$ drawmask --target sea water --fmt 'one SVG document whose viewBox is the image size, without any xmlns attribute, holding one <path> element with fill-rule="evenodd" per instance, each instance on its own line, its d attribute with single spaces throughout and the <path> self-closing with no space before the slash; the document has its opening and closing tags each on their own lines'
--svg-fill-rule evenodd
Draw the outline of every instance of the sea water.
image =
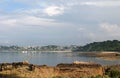
<svg viewBox="0 0 120 78">
<path fill-rule="evenodd" d="M 71 63 L 75 61 L 79 61 L 90 62 L 94 62 L 104 65 L 120 64 L 120 60 L 107 60 L 100 58 L 95 57 L 91 57 L 83 56 L 79 55 L 79 53 L 73 52 L 28 52 L 24 53 L 20 52 L 0 52 L 0 63 L 4 63 L 9 62 L 7 63 L 18 62 L 27 61 L 33 64 L 41 65 L 45 65 L 43 64 L 50 66 L 54 66 L 60 63 Z"/>
</svg>

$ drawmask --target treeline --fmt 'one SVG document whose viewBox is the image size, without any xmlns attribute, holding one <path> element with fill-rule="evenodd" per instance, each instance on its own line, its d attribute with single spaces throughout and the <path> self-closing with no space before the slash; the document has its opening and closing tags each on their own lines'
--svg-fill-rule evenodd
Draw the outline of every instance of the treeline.
<svg viewBox="0 0 120 78">
<path fill-rule="evenodd" d="M 15 46 L 0 46 L 0 52 L 4 52 L 8 51 L 9 52 L 14 51 L 12 52 L 17 51 L 69 51 L 67 50 L 71 51 L 74 47 L 75 46 L 62 46 L 52 45 L 48 45 L 46 46 L 29 46 L 25 47 Z"/>
<path fill-rule="evenodd" d="M 23 47 L 13 46 L 0 46 L 0 51 L 14 51 L 23 50 L 24 48 Z"/>
<path fill-rule="evenodd" d="M 94 51 L 116 51 L 120 52 L 120 41 L 116 40 L 111 41 L 109 40 L 101 42 L 95 42 L 88 44 L 84 46 L 79 46 L 75 49 L 72 51 L 85 51 L 83 52 L 87 51 L 85 52 Z"/>
</svg>

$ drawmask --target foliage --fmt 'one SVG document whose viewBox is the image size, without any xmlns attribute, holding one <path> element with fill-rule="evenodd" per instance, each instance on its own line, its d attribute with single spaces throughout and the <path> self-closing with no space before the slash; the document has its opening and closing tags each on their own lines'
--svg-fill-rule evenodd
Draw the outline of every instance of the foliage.
<svg viewBox="0 0 120 78">
<path fill-rule="evenodd" d="M 120 78 L 120 71 L 116 70 L 110 70 L 106 72 L 107 75 L 112 78 Z"/>
<path fill-rule="evenodd" d="M 116 40 L 111 41 L 109 40 L 107 41 L 99 42 L 95 42 L 88 44 L 84 46 L 80 46 L 75 49 L 74 51 L 120 51 L 120 41 Z"/>
<path fill-rule="evenodd" d="M 18 76 L 15 74 L 0 74 L 0 78 L 28 78 L 26 77 L 22 77 Z"/>
<path fill-rule="evenodd" d="M 90 77 L 92 78 L 103 78 L 103 77 L 99 75 L 95 77 L 93 76 Z"/>
</svg>

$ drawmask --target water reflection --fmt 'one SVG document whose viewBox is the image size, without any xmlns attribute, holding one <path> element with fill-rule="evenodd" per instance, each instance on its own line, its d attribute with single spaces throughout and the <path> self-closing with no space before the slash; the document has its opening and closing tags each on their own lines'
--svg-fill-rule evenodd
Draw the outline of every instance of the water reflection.
<svg viewBox="0 0 120 78">
<path fill-rule="evenodd" d="M 26 60 L 30 62 L 31 63 L 41 65 L 45 64 L 50 66 L 54 66 L 58 64 L 59 63 L 72 63 L 72 62 L 77 60 L 80 61 L 90 62 L 94 62 L 104 65 L 116 64 L 120 64 L 120 60 L 115 60 L 109 61 L 111 60 L 105 60 L 101 58 L 92 57 L 88 57 L 80 54 L 81 53 L 60 53 L 50 52 L 52 53 L 48 52 L 33 52 L 35 53 L 30 52 L 26 53 L 18 52 L 12 52 L 8 53 L 10 52 L 6 53 L 2 52 L 0 54 L 0 62 L 15 62 L 24 61 Z"/>
</svg>

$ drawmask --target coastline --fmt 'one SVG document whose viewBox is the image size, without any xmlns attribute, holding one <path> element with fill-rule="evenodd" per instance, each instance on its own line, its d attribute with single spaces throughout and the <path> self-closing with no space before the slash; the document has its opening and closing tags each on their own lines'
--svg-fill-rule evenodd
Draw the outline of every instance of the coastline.
<svg viewBox="0 0 120 78">
<path fill-rule="evenodd" d="M 73 52 L 71 50 L 61 51 L 48 51 L 50 50 L 46 51 L 28 51 L 22 50 L 24 51 L 0 51 L 1 52 L 6 52 L 4 53 L 11 52 L 24 52 L 22 53 L 27 52 L 25 53 L 34 52 L 62 52 L 60 53 L 65 52 Z"/>
<path fill-rule="evenodd" d="M 59 53 L 60 52 L 60 53 L 65 52 L 73 52 L 70 50 L 66 51 L 40 51 L 41 52 L 55 52 Z"/>
<path fill-rule="evenodd" d="M 55 66 L 39 65 L 30 64 L 29 62 L 22 62 L 6 63 L 1 63 L 0 66 L 0 78 L 72 78 L 70 77 L 75 78 L 82 78 L 80 77 L 88 78 L 92 78 L 92 77 L 96 78 L 97 76 L 101 76 L 98 78 L 102 78 L 104 77 L 106 78 L 106 75 L 110 76 L 108 74 L 104 74 L 108 72 L 107 70 L 109 69 L 109 72 L 113 70 L 114 68 L 114 70 L 119 72 L 120 74 L 120 64 L 116 65 L 104 66 L 101 65 L 96 63 L 86 62 L 82 62 L 76 61 L 78 62 L 68 63 L 61 63 Z"/>
<path fill-rule="evenodd" d="M 94 57 L 100 58 L 106 60 L 111 60 L 109 61 L 116 60 L 120 60 L 120 52 L 111 52 L 107 51 L 109 52 L 105 51 L 101 51 L 103 52 L 81 52 L 80 54 L 81 56 Z"/>
<path fill-rule="evenodd" d="M 98 52 L 77 52 L 87 56 L 95 56 L 99 57 L 104 56 L 118 56 L 116 55 L 120 56 L 120 52 L 114 52 L 110 51 L 112 52 L 108 51 L 102 51 Z"/>
</svg>

